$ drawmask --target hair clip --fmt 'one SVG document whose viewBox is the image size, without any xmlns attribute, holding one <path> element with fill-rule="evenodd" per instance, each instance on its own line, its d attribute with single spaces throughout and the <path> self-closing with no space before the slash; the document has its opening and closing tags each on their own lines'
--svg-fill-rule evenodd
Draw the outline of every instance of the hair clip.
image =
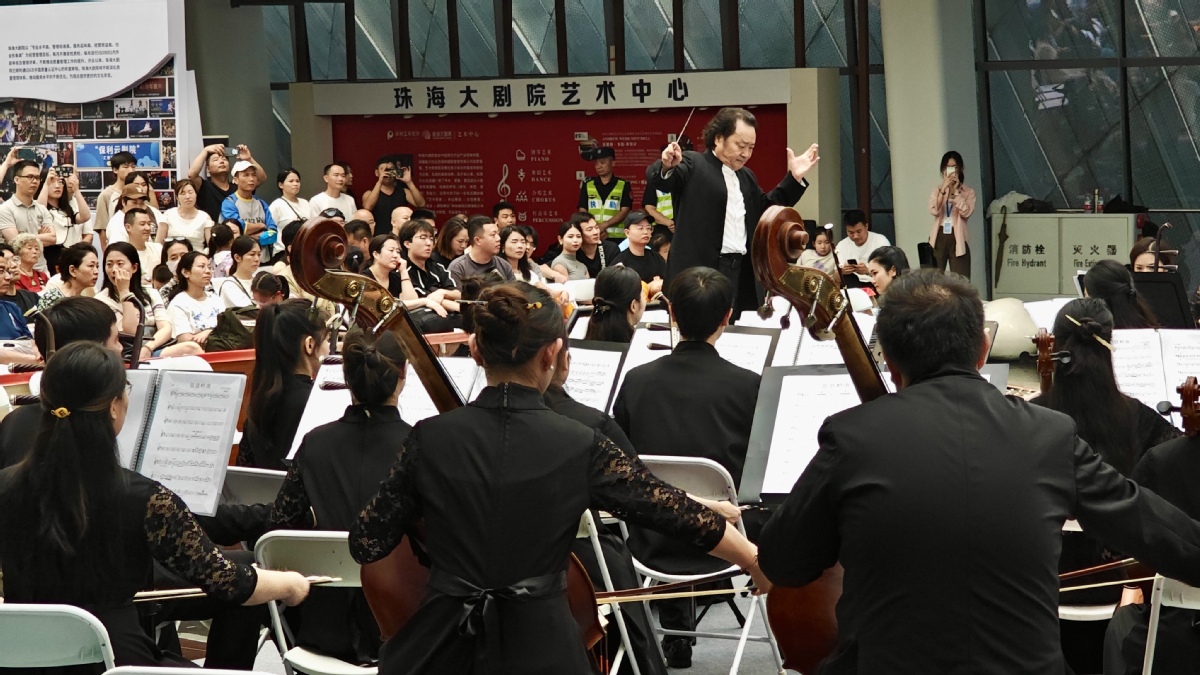
<svg viewBox="0 0 1200 675">
<path fill-rule="evenodd" d="M 525 307 L 527 310 L 534 309 L 539 309 L 543 306 L 542 302 L 538 301 L 539 302 L 527 303 Z"/>
<path fill-rule="evenodd" d="M 69 417 L 71 413 L 67 408 L 63 407 L 59 407 L 49 411 L 49 412 L 57 418 L 62 419 Z"/>
<path fill-rule="evenodd" d="M 464 305 L 462 304 L 471 305 L 483 305 L 487 304 L 486 301 L 478 300 L 459 300 L 457 304 Z"/>
<path fill-rule="evenodd" d="M 1096 333 L 1090 335 L 1099 343 L 1108 349 L 1110 352 L 1114 350 L 1113 345 Z M 1082 328 L 1082 323 L 1078 320 L 1068 314 L 1064 314 L 1064 317 L 1070 321 L 1075 325 Z"/>
</svg>

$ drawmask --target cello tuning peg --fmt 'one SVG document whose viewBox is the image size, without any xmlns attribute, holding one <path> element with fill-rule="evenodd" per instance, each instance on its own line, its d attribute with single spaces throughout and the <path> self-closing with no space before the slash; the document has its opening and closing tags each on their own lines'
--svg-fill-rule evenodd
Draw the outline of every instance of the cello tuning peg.
<svg viewBox="0 0 1200 675">
<path fill-rule="evenodd" d="M 764 296 L 762 305 L 756 310 L 759 317 L 765 320 L 774 315 L 774 308 L 771 303 L 771 295 L 768 291 Z"/>
<path fill-rule="evenodd" d="M 790 329 L 791 323 L 790 314 L 785 314 L 780 320 L 781 329 L 786 330 Z"/>
<path fill-rule="evenodd" d="M 1051 355 L 1051 359 L 1056 362 L 1066 365 L 1071 363 L 1072 357 L 1071 353 L 1068 351 L 1059 351 L 1061 352 L 1056 352 Z"/>
<path fill-rule="evenodd" d="M 1158 413 L 1165 416 L 1175 412 L 1180 412 L 1180 407 L 1174 405 L 1169 401 L 1160 401 L 1155 407 Z"/>
</svg>

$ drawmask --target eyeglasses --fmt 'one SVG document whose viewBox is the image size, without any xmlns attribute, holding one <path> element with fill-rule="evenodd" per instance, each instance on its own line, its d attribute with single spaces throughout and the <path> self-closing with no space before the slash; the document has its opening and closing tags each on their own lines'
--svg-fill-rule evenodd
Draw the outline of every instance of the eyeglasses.
<svg viewBox="0 0 1200 675">
<path fill-rule="evenodd" d="M 19 175 L 15 178 L 21 178 L 30 180 L 36 182 L 40 182 L 42 177 L 38 174 L 27 174 L 25 175 Z"/>
</svg>

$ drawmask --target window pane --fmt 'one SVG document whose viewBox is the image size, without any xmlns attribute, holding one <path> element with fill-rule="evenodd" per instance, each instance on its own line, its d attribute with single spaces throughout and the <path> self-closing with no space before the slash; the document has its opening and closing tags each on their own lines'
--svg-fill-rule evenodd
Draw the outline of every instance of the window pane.
<svg viewBox="0 0 1200 675">
<path fill-rule="evenodd" d="M 603 0 L 565 0 L 569 72 L 573 74 L 599 73 L 603 74 L 609 72 L 607 37 L 603 7 Z"/>
<path fill-rule="evenodd" d="M 1012 190 L 1051 202 L 1058 208 L 1080 208 L 1085 197 L 1098 188 L 1107 198 L 1117 194 L 1123 183 L 1122 159 L 1124 139 L 1120 121 L 1120 104 L 1116 69 L 1080 69 L 1058 70 L 992 72 L 990 76 L 993 147 L 996 194 L 1002 195 Z"/>
<path fill-rule="evenodd" d="M 393 26 L 392 6 L 389 0 L 355 0 L 357 70 L 358 79 L 395 79 L 397 76 Z"/>
<path fill-rule="evenodd" d="M 1195 293 L 1200 282 L 1200 248 L 1195 243 L 1200 235 L 1200 214 L 1188 213 L 1156 213 L 1152 211 L 1148 215 L 1152 222 L 1159 225 L 1170 223 L 1171 227 L 1162 236 L 1163 250 L 1177 250 L 1181 253 L 1175 260 L 1185 288 L 1189 294 Z"/>
<path fill-rule="evenodd" d="M 805 0 L 805 26 L 806 62 L 808 67 L 842 67 L 847 65 L 846 54 L 846 28 L 844 0 Z"/>
<path fill-rule="evenodd" d="M 344 80 L 346 76 L 345 15 L 345 5 L 337 3 L 305 3 L 306 18 L 312 76 L 313 80 Z"/>
<path fill-rule="evenodd" d="M 870 75 L 870 148 L 872 175 L 872 208 L 891 208 L 893 204 L 890 159 L 890 147 L 886 101 L 886 89 L 883 75 Z M 894 242 L 894 238 L 888 238 Z"/>
<path fill-rule="evenodd" d="M 674 66 L 672 15 L 672 4 L 670 0 L 625 0 L 625 47 L 626 69 L 632 71 L 673 70 Z"/>
<path fill-rule="evenodd" d="M 513 30 L 514 71 L 516 75 L 537 74 L 557 74 L 558 49 L 555 28 L 554 0 L 526 0 L 519 3 L 514 3 L 512 8 Z"/>
<path fill-rule="evenodd" d="M 1200 147 L 1200 119 L 1198 113 L 1200 102 L 1200 66 L 1167 68 L 1130 68 L 1128 72 L 1130 95 L 1130 131 L 1133 141 L 1131 149 L 1135 202 L 1158 208 L 1200 208 L 1200 195 L 1195 188 L 1200 182 Z"/>
<path fill-rule="evenodd" d="M 883 64 L 881 15 L 880 0 L 875 0 L 868 3 L 867 7 L 869 34 L 869 63 L 873 65 Z"/>
<path fill-rule="evenodd" d="M 448 78 L 450 74 L 450 67 L 446 4 L 446 0 L 409 0 L 409 24 L 412 65 L 414 78 Z"/>
<path fill-rule="evenodd" d="M 989 60 L 1071 59 L 1113 57 L 1119 55 L 1118 16 L 1119 0 L 1072 0 L 1068 2 L 1030 2 L 1026 0 L 983 0 L 987 26 L 988 54 Z"/>
<path fill-rule="evenodd" d="M 458 13 L 459 46 L 461 74 L 464 78 L 498 76 L 498 62 L 496 51 L 494 3 L 490 0 L 457 0 Z"/>
<path fill-rule="evenodd" d="M 285 6 L 263 6 L 264 35 L 269 59 L 270 82 L 293 82 L 295 78 L 292 31 L 289 8 Z"/>
<path fill-rule="evenodd" d="M 280 169 L 291 166 L 291 140 L 290 117 L 290 92 L 286 90 L 271 90 L 273 122 L 276 141 L 276 166 Z"/>
<path fill-rule="evenodd" d="M 1126 33 L 1128 44 L 1129 56 L 1138 57 L 1163 56 L 1195 56 L 1200 52 L 1196 30 L 1200 25 L 1200 4 L 1193 0 L 1163 0 L 1159 2 L 1145 2 L 1141 0 L 1128 0 L 1126 8 Z"/>
<path fill-rule="evenodd" d="M 795 66 L 794 27 L 795 4 L 789 0 L 739 0 L 740 59 L 743 68 L 788 68 Z"/>
<path fill-rule="evenodd" d="M 713 70 L 722 68 L 723 61 L 720 14 L 718 0 L 683 0 L 683 23 L 685 68 L 689 70 Z"/>
</svg>

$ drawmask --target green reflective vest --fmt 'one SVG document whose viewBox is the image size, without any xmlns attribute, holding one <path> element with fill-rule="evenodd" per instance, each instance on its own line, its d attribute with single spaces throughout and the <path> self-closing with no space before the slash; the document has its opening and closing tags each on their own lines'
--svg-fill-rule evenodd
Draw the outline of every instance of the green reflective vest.
<svg viewBox="0 0 1200 675">
<path fill-rule="evenodd" d="M 615 179 L 616 182 L 606 201 L 601 199 L 596 185 L 599 178 L 592 178 L 587 181 L 586 186 L 588 201 L 588 210 L 598 222 L 602 223 L 613 217 L 620 212 L 623 195 L 628 186 L 627 182 L 621 179 Z M 618 239 L 625 238 L 624 223 L 617 223 L 607 229 L 609 239 Z"/>
<path fill-rule="evenodd" d="M 673 203 L 671 193 L 655 190 L 656 194 L 656 202 L 655 207 L 662 216 L 669 219 L 674 219 L 673 212 Z"/>
</svg>

